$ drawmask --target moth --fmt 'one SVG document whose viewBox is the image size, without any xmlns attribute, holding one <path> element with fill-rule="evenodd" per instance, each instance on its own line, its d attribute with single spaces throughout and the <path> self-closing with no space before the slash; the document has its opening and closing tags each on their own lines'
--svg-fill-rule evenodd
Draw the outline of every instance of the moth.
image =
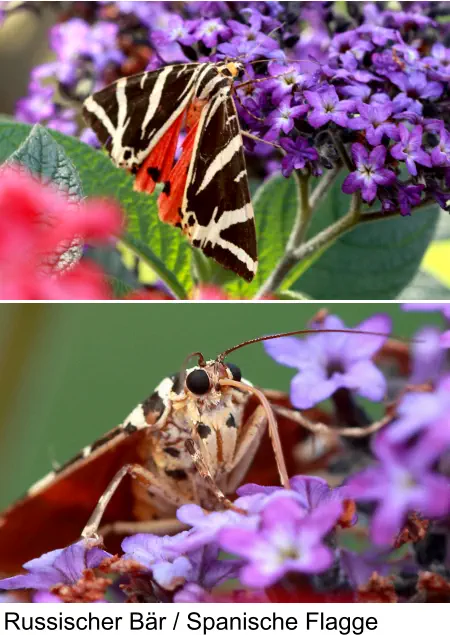
<svg viewBox="0 0 450 635">
<path fill-rule="evenodd" d="M 80 536 L 115 535 L 139 532 L 170 533 L 181 529 L 174 512 L 184 503 L 196 503 L 208 510 L 233 506 L 229 499 L 244 479 L 262 442 L 270 440 L 281 484 L 289 489 L 288 469 L 280 440 L 279 425 L 284 437 L 289 423 L 297 432 L 300 413 L 289 408 L 289 398 L 284 394 L 260 390 L 241 377 L 240 368 L 224 360 L 230 353 L 253 343 L 296 334 L 324 332 L 324 328 L 265 336 L 244 342 L 225 351 L 211 361 L 206 361 L 201 353 L 194 353 L 187 358 L 197 357 L 197 365 L 186 370 L 187 362 L 180 372 L 164 379 L 152 394 L 134 409 L 123 422 L 32 486 L 24 497 L 0 515 L 0 572 L 5 575 L 17 572 L 23 563 L 46 552 L 78 540 Z M 270 467 L 270 455 L 264 454 L 265 477 Z M 279 405 L 284 416 L 273 414 Z M 360 333 L 356 331 L 338 330 L 333 332 Z M 294 437 L 284 445 L 294 446 Z M 269 434 L 263 439 L 266 428 Z"/>
<path fill-rule="evenodd" d="M 257 251 L 254 215 L 249 190 L 241 130 L 232 94 L 233 80 L 243 75 L 243 64 L 237 61 L 224 63 L 193 63 L 169 65 L 152 72 L 146 72 L 120 80 L 91 96 L 85 101 L 83 109 L 84 118 L 94 131 L 116 166 L 126 169 L 135 176 L 135 190 L 152 194 L 158 182 L 164 185 L 158 200 L 160 221 L 179 227 L 193 246 L 248 281 L 252 280 L 257 270 Z M 178 161 L 174 164 L 178 141 L 183 125 L 187 132 Z"/>
</svg>

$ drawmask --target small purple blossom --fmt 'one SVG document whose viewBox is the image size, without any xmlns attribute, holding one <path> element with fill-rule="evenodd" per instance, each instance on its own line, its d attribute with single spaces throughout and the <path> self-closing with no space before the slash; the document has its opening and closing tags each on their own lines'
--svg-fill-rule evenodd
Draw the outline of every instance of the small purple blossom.
<svg viewBox="0 0 450 635">
<path fill-rule="evenodd" d="M 386 148 L 381 145 L 377 146 L 369 153 L 367 149 L 360 143 L 355 143 L 352 147 L 352 157 L 356 167 L 355 171 L 350 173 L 343 182 L 342 189 L 344 193 L 351 194 L 361 189 L 362 198 L 369 203 L 373 201 L 376 196 L 378 186 L 388 186 L 394 183 L 396 179 L 395 173 L 384 167 L 386 159 Z"/>
<path fill-rule="evenodd" d="M 450 133 L 442 125 L 439 134 L 439 142 L 437 146 L 432 150 L 431 155 L 431 161 L 434 166 L 450 166 Z"/>
<path fill-rule="evenodd" d="M 450 374 L 440 379 L 434 391 L 426 392 L 409 392 L 403 396 L 397 408 L 397 416 L 396 420 L 386 431 L 386 437 L 389 442 L 394 443 L 402 443 L 407 441 L 417 434 L 435 426 L 448 426 L 450 429 Z"/>
<path fill-rule="evenodd" d="M 216 18 L 212 18 L 210 19 L 201 21 L 195 33 L 196 38 L 204 43 L 209 48 L 216 47 L 220 39 L 226 40 L 230 37 L 231 31 L 228 27 L 224 25 L 222 21 Z"/>
<path fill-rule="evenodd" d="M 391 155 L 398 160 L 405 161 L 409 173 L 416 177 L 417 171 L 416 163 L 428 167 L 432 165 L 430 155 L 422 149 L 422 142 L 423 130 L 422 126 L 415 126 L 410 132 L 404 124 L 400 123 L 398 128 L 400 137 L 400 142 L 395 145 L 391 149 Z"/>
<path fill-rule="evenodd" d="M 281 146 L 286 153 L 282 160 L 282 170 L 283 176 L 288 177 L 290 176 L 293 170 L 302 169 L 308 164 L 318 160 L 319 156 L 317 150 L 311 146 L 309 142 L 304 137 L 300 136 L 294 141 L 289 138 L 281 138 L 279 142 Z"/>
<path fill-rule="evenodd" d="M 379 333 L 386 333 L 386 336 L 370 335 L 354 335 L 347 333 L 319 333 L 300 339 L 291 337 L 265 342 L 265 350 L 277 362 L 286 366 L 298 369 L 298 374 L 292 379 L 290 395 L 292 403 L 296 408 L 307 409 L 328 398 L 340 388 L 345 388 L 374 401 L 380 401 L 386 393 L 386 381 L 383 374 L 372 361 L 372 357 L 383 345 L 391 328 L 390 318 L 384 315 L 376 315 L 359 324 L 357 330 Z M 321 326 L 325 329 L 345 329 L 344 323 L 336 316 L 328 316 Z"/>
<path fill-rule="evenodd" d="M 406 216 L 410 215 L 411 209 L 420 204 L 421 200 L 421 195 L 425 187 L 423 184 L 413 185 L 404 185 L 398 184 L 397 196 L 399 205 L 400 212 L 402 216 Z"/>
<path fill-rule="evenodd" d="M 48 591 L 57 584 L 72 585 L 77 583 L 82 578 L 84 570 L 98 567 L 103 561 L 112 555 L 93 545 L 92 541 L 82 540 L 66 548 L 54 550 L 24 564 L 23 568 L 28 572 L 8 579 L 0 580 L 0 590 L 31 589 Z"/>
<path fill-rule="evenodd" d="M 277 104 L 287 95 L 292 93 L 295 88 L 303 86 L 305 80 L 305 76 L 298 68 L 298 64 L 283 65 L 276 62 L 271 62 L 268 68 L 270 76 L 274 79 L 267 81 L 267 90 L 271 90 L 271 96 L 274 103 Z"/>
<path fill-rule="evenodd" d="M 378 104 L 371 104 L 359 103 L 357 107 L 360 117 L 349 118 L 348 124 L 351 129 L 358 130 L 365 130 L 367 141 L 374 146 L 381 144 L 382 140 L 385 135 L 392 139 L 398 139 L 397 124 L 388 122 L 388 120 L 392 114 L 392 106 L 390 103 Z"/>
<path fill-rule="evenodd" d="M 308 110 L 308 106 L 302 105 L 296 106 L 291 103 L 292 101 L 290 96 L 288 95 L 281 100 L 275 110 L 273 110 L 267 121 L 270 128 L 264 137 L 268 140 L 273 140 L 279 137 L 280 131 L 284 132 L 286 134 L 290 133 L 294 126 L 295 119 L 300 117 Z"/>
<path fill-rule="evenodd" d="M 348 111 L 353 105 L 353 100 L 340 100 L 337 94 L 336 90 L 333 86 L 329 86 L 318 91 L 304 91 L 304 95 L 307 101 L 312 108 L 308 116 L 308 121 L 313 128 L 318 128 L 323 126 L 327 123 L 331 121 L 340 126 L 346 126 L 348 121 Z"/>
<path fill-rule="evenodd" d="M 151 572 L 154 580 L 159 586 L 167 590 L 173 590 L 183 585 L 187 582 L 201 585 L 205 589 L 209 590 L 225 581 L 236 574 L 241 563 L 231 560 L 223 561 L 218 558 L 219 547 L 213 542 L 203 545 L 198 549 L 191 551 L 189 555 L 179 554 L 178 551 L 184 551 L 184 544 L 190 532 L 182 532 L 174 536 L 157 536 L 150 534 L 138 534 L 125 539 L 122 543 L 122 548 L 124 552 L 124 560 L 130 559 L 139 563 L 147 570 Z"/>
<path fill-rule="evenodd" d="M 422 436 L 416 444 L 410 447 L 394 446 L 388 440 L 386 434 L 379 433 L 372 445 L 372 450 L 378 461 L 375 465 L 368 468 L 350 478 L 347 484 L 350 495 L 358 501 L 376 501 L 378 504 L 371 523 L 371 539 L 376 546 L 386 546 L 392 544 L 405 522 L 408 512 L 416 511 L 428 518 L 438 518 L 450 513 L 450 483 L 447 478 L 432 471 L 432 467 L 436 460 L 450 445 L 450 429 L 445 431 L 441 429 Z"/>
<path fill-rule="evenodd" d="M 333 552 L 323 544 L 323 539 L 335 526 L 343 509 L 340 501 L 333 501 L 319 507 L 307 516 L 294 500 L 283 498 L 271 502 L 261 512 L 261 525 L 258 529 L 234 528 L 226 528 L 221 531 L 219 541 L 223 549 L 240 556 L 248 562 L 241 570 L 240 577 L 242 583 L 250 587 L 263 588 L 273 584 L 289 572 L 314 573 L 322 572 L 331 566 L 333 559 Z"/>
</svg>

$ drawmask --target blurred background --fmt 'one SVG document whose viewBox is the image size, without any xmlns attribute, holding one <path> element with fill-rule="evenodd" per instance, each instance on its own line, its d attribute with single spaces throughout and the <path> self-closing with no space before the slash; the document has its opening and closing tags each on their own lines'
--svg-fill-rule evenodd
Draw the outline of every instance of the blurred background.
<svg viewBox="0 0 450 635">
<path fill-rule="evenodd" d="M 424 324 L 442 324 L 442 318 L 437 314 L 405 313 L 397 304 L 243 304 L 189 304 L 125 303 L 121 304 L 70 304 L 60 305 L 42 304 L 0 305 L 0 509 L 11 502 L 51 469 L 54 463 L 60 464 L 123 420 L 136 404 L 147 397 L 164 377 L 178 371 L 188 353 L 201 350 L 208 359 L 243 340 L 266 334 L 304 328 L 321 307 L 339 315 L 350 328 L 373 313 L 386 312 L 393 317 L 393 333 L 400 337 L 410 337 Z M 293 370 L 279 366 L 266 355 L 261 344 L 255 344 L 236 352 L 230 359 L 241 367 L 244 376 L 258 386 L 288 391 Z"/>
</svg>

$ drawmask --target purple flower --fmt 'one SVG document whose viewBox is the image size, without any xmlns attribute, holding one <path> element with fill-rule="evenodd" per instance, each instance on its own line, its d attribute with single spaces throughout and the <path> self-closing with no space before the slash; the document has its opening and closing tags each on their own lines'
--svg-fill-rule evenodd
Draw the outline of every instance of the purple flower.
<svg viewBox="0 0 450 635">
<path fill-rule="evenodd" d="M 86 569 L 92 569 L 98 567 L 104 560 L 112 555 L 93 545 L 92 541 L 82 540 L 66 548 L 52 551 L 24 564 L 23 568 L 29 572 L 6 579 L 0 581 L 0 590 L 33 589 L 47 591 L 57 584 L 72 585 L 78 582 Z"/>
<path fill-rule="evenodd" d="M 172 13 L 167 21 L 165 28 L 155 30 L 153 33 L 153 37 L 154 41 L 157 45 L 162 47 L 169 46 L 176 43 L 180 43 L 187 46 L 190 46 L 196 42 L 197 38 L 192 31 L 197 25 L 197 22 L 193 21 L 184 21 L 181 16 Z"/>
<path fill-rule="evenodd" d="M 448 426 L 450 429 L 450 375 L 440 379 L 435 390 L 431 392 L 410 392 L 403 396 L 397 408 L 397 417 L 395 421 L 386 431 L 386 438 L 391 443 L 402 443 L 407 441 L 414 436 L 419 433 L 434 426 Z"/>
<path fill-rule="evenodd" d="M 431 155 L 431 160 L 433 165 L 438 166 L 450 166 L 450 134 L 442 124 L 439 135 L 439 142 L 437 146 L 432 150 Z"/>
<path fill-rule="evenodd" d="M 421 192 L 425 189 L 425 185 L 421 184 L 417 185 L 403 185 L 399 184 L 398 187 L 397 196 L 401 215 L 404 216 L 410 215 L 411 208 L 412 208 L 420 204 L 421 200 Z"/>
<path fill-rule="evenodd" d="M 52 116 L 55 112 L 55 104 L 53 103 L 54 93 L 54 87 L 41 87 L 35 86 L 29 97 L 18 100 L 16 107 L 16 118 L 20 121 L 27 123 L 37 123 Z"/>
<path fill-rule="evenodd" d="M 263 510 L 261 516 L 261 525 L 258 529 L 234 528 L 226 528 L 221 531 L 219 538 L 222 548 L 243 558 L 248 562 L 241 570 L 240 578 L 242 583 L 250 587 L 263 588 L 273 584 L 289 572 L 318 573 L 330 567 L 333 561 L 333 552 L 322 543 L 323 539 L 335 526 L 343 509 L 340 501 L 333 501 L 316 509 L 307 516 L 294 500 L 283 498 L 271 502 Z"/>
<path fill-rule="evenodd" d="M 425 73 L 416 71 L 408 75 L 402 72 L 389 74 L 390 81 L 400 88 L 405 96 L 414 99 L 424 99 L 437 100 L 442 94 L 443 90 L 443 86 L 438 82 L 429 81 Z"/>
<path fill-rule="evenodd" d="M 378 434 L 373 444 L 373 452 L 378 460 L 376 464 L 351 477 L 347 483 L 350 495 L 358 501 L 376 501 L 378 504 L 371 523 L 371 540 L 377 546 L 391 545 L 401 529 L 409 512 L 416 511 L 428 518 L 438 518 L 450 513 L 450 483 L 447 478 L 431 471 L 431 467 L 450 444 L 449 429 L 445 433 L 432 431 L 422 436 L 416 444 L 410 447 L 396 446 L 391 445 L 383 433 Z"/>
<path fill-rule="evenodd" d="M 340 388 L 345 388 L 371 400 L 380 401 L 386 393 L 386 381 L 384 376 L 372 361 L 372 357 L 383 345 L 391 328 L 390 317 L 383 315 L 376 315 L 361 323 L 356 329 L 378 333 L 386 333 L 386 336 L 370 335 L 353 335 L 349 333 L 319 333 L 300 339 L 291 337 L 264 342 L 266 352 L 279 363 L 290 367 L 297 368 L 299 372 L 292 380 L 290 394 L 292 403 L 296 408 L 307 409 L 328 398 Z M 323 329 L 345 329 L 344 323 L 336 316 L 328 316 L 323 323 Z"/>
<path fill-rule="evenodd" d="M 390 103 L 378 104 L 370 104 L 360 103 L 356 106 L 361 116 L 348 119 L 348 125 L 351 129 L 358 130 L 365 130 L 366 134 L 366 138 L 369 143 L 374 146 L 380 145 L 384 135 L 390 138 L 398 139 L 397 128 L 396 124 L 386 122 L 392 114 L 392 106 Z"/>
<path fill-rule="evenodd" d="M 254 527 L 258 522 L 257 516 L 251 514 L 247 515 L 241 514 L 232 510 L 212 512 L 208 513 L 199 506 L 194 504 L 187 504 L 179 508 L 177 512 L 177 518 L 182 522 L 189 525 L 193 528 L 181 543 L 172 546 L 172 553 L 178 552 L 186 553 L 211 543 L 215 541 L 220 531 L 223 527 L 234 525 Z M 242 499 L 235 505 L 249 512 L 248 502 Z"/>
<path fill-rule="evenodd" d="M 360 189 L 362 193 L 362 198 L 369 203 L 373 201 L 376 195 L 378 186 L 382 185 L 384 186 L 391 185 L 396 179 L 395 173 L 388 169 L 384 168 L 386 157 L 386 148 L 381 145 L 376 147 L 369 153 L 367 149 L 360 143 L 355 143 L 352 147 L 352 157 L 356 167 L 356 170 L 347 176 L 342 185 L 342 191 L 349 194 L 353 193 Z"/>
<path fill-rule="evenodd" d="M 405 161 L 409 173 L 416 177 L 417 171 L 416 163 L 428 167 L 432 165 L 430 156 L 422 149 L 422 140 L 423 130 L 422 126 L 415 126 L 411 131 L 401 122 L 398 127 L 400 138 L 400 142 L 395 145 L 391 148 L 391 155 L 395 158 L 399 160 Z"/>
<path fill-rule="evenodd" d="M 346 126 L 348 122 L 347 112 L 352 107 L 354 102 L 351 100 L 344 100 L 340 101 L 335 88 L 331 85 L 319 91 L 304 91 L 304 95 L 313 110 L 309 113 L 308 120 L 312 127 L 318 128 L 331 121 L 340 126 Z"/>
<path fill-rule="evenodd" d="M 219 44 L 218 51 L 223 54 L 230 57 L 239 57 L 243 56 L 247 61 L 251 61 L 262 55 L 269 58 L 274 56 L 278 57 L 283 57 L 276 41 L 262 32 L 262 17 L 260 13 L 252 10 L 249 21 L 249 25 L 238 22 L 234 20 L 229 20 L 226 25 L 232 30 L 233 36 L 229 42 Z"/>
<path fill-rule="evenodd" d="M 442 334 L 436 327 L 427 326 L 418 331 L 411 345 L 412 359 L 412 369 L 409 383 L 418 385 L 431 382 L 434 383 L 439 379 L 444 367 L 445 357 L 445 353 L 442 347 Z"/>
<path fill-rule="evenodd" d="M 290 482 L 291 489 L 288 490 L 280 486 L 263 486 L 255 484 L 247 484 L 240 487 L 237 491 L 239 497 L 236 502 L 245 501 L 245 507 L 255 513 L 259 512 L 269 503 L 275 499 L 284 498 L 291 498 L 303 509 L 305 514 L 309 513 L 318 507 L 326 504 L 330 501 L 340 501 L 341 503 L 348 498 L 346 486 L 331 488 L 326 480 L 319 477 L 303 475 L 291 477 Z"/>
<path fill-rule="evenodd" d="M 301 117 L 309 108 L 305 105 L 295 106 L 291 104 L 291 96 L 288 95 L 282 99 L 276 108 L 269 116 L 267 122 L 270 128 L 264 137 L 268 140 L 276 139 L 282 130 L 286 135 L 294 128 L 294 119 Z"/>
<path fill-rule="evenodd" d="M 169 549 L 183 542 L 189 532 L 182 532 L 174 536 L 164 536 L 162 537 L 150 534 L 137 534 L 124 539 L 122 542 L 122 549 L 124 553 L 123 559 L 136 561 L 146 569 L 152 572 L 154 580 L 162 587 L 168 589 L 173 589 L 182 584 L 189 576 L 192 566 L 188 558 L 182 555 L 174 556 L 174 552 Z"/>
<path fill-rule="evenodd" d="M 190 532 L 182 532 L 174 536 L 166 536 L 162 537 L 149 534 L 139 534 L 126 538 L 122 543 L 122 548 L 125 554 L 123 559 L 130 559 L 136 561 L 152 573 L 152 577 L 158 585 L 168 590 L 172 590 L 188 582 L 199 584 L 204 588 L 211 589 L 236 574 L 241 564 L 233 560 L 223 561 L 218 558 L 219 547 L 212 542 L 197 549 L 187 555 L 180 555 L 177 551 L 184 551 L 184 543 Z"/>
<path fill-rule="evenodd" d="M 270 75 L 273 79 L 267 81 L 267 88 L 272 91 L 272 99 L 275 104 L 279 103 L 286 95 L 291 94 L 294 88 L 301 87 L 305 80 L 305 75 L 301 73 L 296 64 L 292 64 L 285 66 L 276 62 L 271 62 L 268 69 Z"/>
<path fill-rule="evenodd" d="M 224 25 L 222 21 L 216 18 L 206 20 L 202 20 L 199 25 L 195 33 L 195 38 L 203 42 L 208 48 L 213 48 L 217 46 L 219 38 L 226 39 L 231 36 L 231 30 Z"/>
<path fill-rule="evenodd" d="M 305 167 L 307 163 L 317 161 L 319 157 L 317 150 L 311 146 L 309 142 L 302 136 L 298 136 L 295 141 L 289 138 L 280 138 L 279 143 L 286 153 L 282 160 L 282 173 L 286 178 L 290 176 L 293 170 L 301 169 Z"/>
</svg>

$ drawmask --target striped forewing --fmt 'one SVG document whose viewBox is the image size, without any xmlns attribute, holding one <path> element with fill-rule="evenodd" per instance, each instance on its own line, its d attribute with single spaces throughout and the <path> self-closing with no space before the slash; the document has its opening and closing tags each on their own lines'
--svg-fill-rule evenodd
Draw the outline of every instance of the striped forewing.
<svg viewBox="0 0 450 635">
<path fill-rule="evenodd" d="M 194 246 L 202 249 L 205 254 L 250 282 L 254 276 L 257 268 L 257 256 L 256 235 L 253 209 L 249 190 L 242 138 L 235 106 L 229 86 L 220 89 L 203 111 L 199 124 L 182 207 L 182 227 Z"/>
<path fill-rule="evenodd" d="M 116 165 L 132 170 L 137 168 L 145 159 L 177 118 L 187 107 L 193 96 L 197 83 L 212 65 L 192 63 L 167 66 L 154 72 L 148 72 L 121 79 L 90 97 L 84 103 L 83 114 L 86 121 L 93 129 L 101 142 L 107 149 Z"/>
</svg>

